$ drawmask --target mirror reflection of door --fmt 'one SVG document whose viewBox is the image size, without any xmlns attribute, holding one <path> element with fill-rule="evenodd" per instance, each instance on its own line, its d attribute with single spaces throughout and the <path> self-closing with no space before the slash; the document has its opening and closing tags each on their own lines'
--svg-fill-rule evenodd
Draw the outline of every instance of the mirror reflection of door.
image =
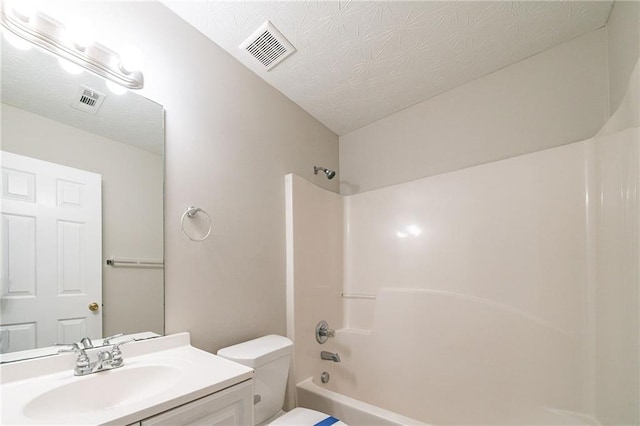
<svg viewBox="0 0 640 426">
<path fill-rule="evenodd" d="M 3 353 L 49 346 L 55 343 L 77 342 L 83 337 L 102 338 L 101 289 L 102 208 L 101 203 L 101 175 L 6 152 L 1 152 L 2 173 L 1 240 L 2 259 L 1 266 L 2 292 L 0 296 L 0 348 Z"/>
<path fill-rule="evenodd" d="M 7 152 L 100 174 L 102 193 L 102 256 L 100 262 L 102 286 L 102 297 L 99 313 L 102 318 L 102 334 L 151 332 L 164 334 L 164 271 L 162 266 L 138 268 L 107 266 L 106 258 L 159 259 L 164 257 L 163 246 L 164 114 L 162 106 L 132 91 L 118 94 L 111 92 L 105 80 L 88 71 L 71 74 L 61 67 L 57 57 L 34 47 L 28 50 L 21 50 L 11 45 L 4 35 L 0 38 L 1 150 Z M 21 348 L 29 348 L 34 339 L 38 341 L 36 351 L 6 353 L 6 348 L 0 344 L 0 363 L 28 357 L 55 353 L 56 349 L 50 347 L 53 341 L 77 341 L 77 338 L 58 336 L 51 340 L 23 330 Z M 83 86 L 103 95 L 101 106 L 90 111 L 78 108 Z M 8 312 L 4 307 L 21 298 L 1 300 L 0 311 Z M 15 345 L 19 342 L 18 328 L 14 326 L 12 340 Z M 58 330 L 57 318 L 46 328 Z M 55 303 L 67 302 L 71 297 L 57 297 Z M 35 251 L 44 254 L 36 240 Z M 65 330 L 70 333 L 72 321 L 68 321 Z M 75 321 L 77 331 L 81 329 L 81 321 Z M 65 319 L 81 318 L 69 314 Z M 11 320 L 10 325 L 23 323 Z M 94 335 L 88 331 L 77 334 Z M 101 302 L 97 298 L 86 302 Z"/>
</svg>

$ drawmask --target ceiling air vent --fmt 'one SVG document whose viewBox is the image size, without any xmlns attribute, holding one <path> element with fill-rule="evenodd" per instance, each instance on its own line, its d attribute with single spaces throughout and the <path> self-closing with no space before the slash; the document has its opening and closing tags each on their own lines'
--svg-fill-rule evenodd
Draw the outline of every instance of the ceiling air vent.
<svg viewBox="0 0 640 426">
<path fill-rule="evenodd" d="M 270 70 L 289 56 L 296 51 L 292 44 L 279 32 L 271 22 L 267 21 L 238 47 L 258 61 L 261 67 Z"/>
<path fill-rule="evenodd" d="M 104 94 L 86 86 L 80 85 L 77 91 L 74 102 L 71 106 L 79 110 L 92 114 L 96 114 L 96 113 L 102 104 L 106 96 Z"/>
</svg>

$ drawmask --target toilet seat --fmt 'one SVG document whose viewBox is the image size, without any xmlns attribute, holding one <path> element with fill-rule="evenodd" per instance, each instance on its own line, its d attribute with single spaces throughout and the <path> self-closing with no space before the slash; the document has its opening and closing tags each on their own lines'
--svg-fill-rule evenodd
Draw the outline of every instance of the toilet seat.
<svg viewBox="0 0 640 426">
<path fill-rule="evenodd" d="M 340 426 L 347 426 L 345 423 L 325 413 L 301 407 L 297 407 L 274 420 L 270 425 L 279 426 Z"/>
</svg>

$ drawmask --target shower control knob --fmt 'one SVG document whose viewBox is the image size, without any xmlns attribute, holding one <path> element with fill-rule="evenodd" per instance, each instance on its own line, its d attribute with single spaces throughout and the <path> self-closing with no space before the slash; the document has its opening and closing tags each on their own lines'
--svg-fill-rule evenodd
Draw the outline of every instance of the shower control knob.
<svg viewBox="0 0 640 426">
<path fill-rule="evenodd" d="M 329 328 L 328 323 L 322 319 L 317 325 L 315 331 L 316 339 L 318 343 L 322 344 L 327 341 L 329 337 L 335 337 L 335 330 Z"/>
<path fill-rule="evenodd" d="M 322 336 L 331 337 L 335 337 L 335 330 L 331 329 L 328 329 L 324 330 L 320 330 L 319 333 Z"/>
</svg>

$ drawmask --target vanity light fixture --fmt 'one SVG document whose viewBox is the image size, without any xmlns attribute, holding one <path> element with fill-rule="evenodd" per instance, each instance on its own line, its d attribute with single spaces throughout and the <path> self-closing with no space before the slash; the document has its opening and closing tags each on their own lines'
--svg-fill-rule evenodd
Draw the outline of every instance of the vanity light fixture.
<svg viewBox="0 0 640 426">
<path fill-rule="evenodd" d="M 18 2 L 2 1 L 1 21 L 3 26 L 14 34 L 71 62 L 85 68 L 102 77 L 130 89 L 142 89 L 144 81 L 142 72 L 130 64 L 124 62 L 124 56 L 99 43 L 85 40 L 72 40 L 68 35 L 68 29 L 65 25 L 51 17 L 39 11 L 30 11 L 26 13 L 19 8 Z"/>
<path fill-rule="evenodd" d="M 33 44 L 19 37 L 13 33 L 8 31 L 4 31 L 3 34 L 4 39 L 15 48 L 22 51 L 27 51 L 33 48 Z"/>
</svg>

